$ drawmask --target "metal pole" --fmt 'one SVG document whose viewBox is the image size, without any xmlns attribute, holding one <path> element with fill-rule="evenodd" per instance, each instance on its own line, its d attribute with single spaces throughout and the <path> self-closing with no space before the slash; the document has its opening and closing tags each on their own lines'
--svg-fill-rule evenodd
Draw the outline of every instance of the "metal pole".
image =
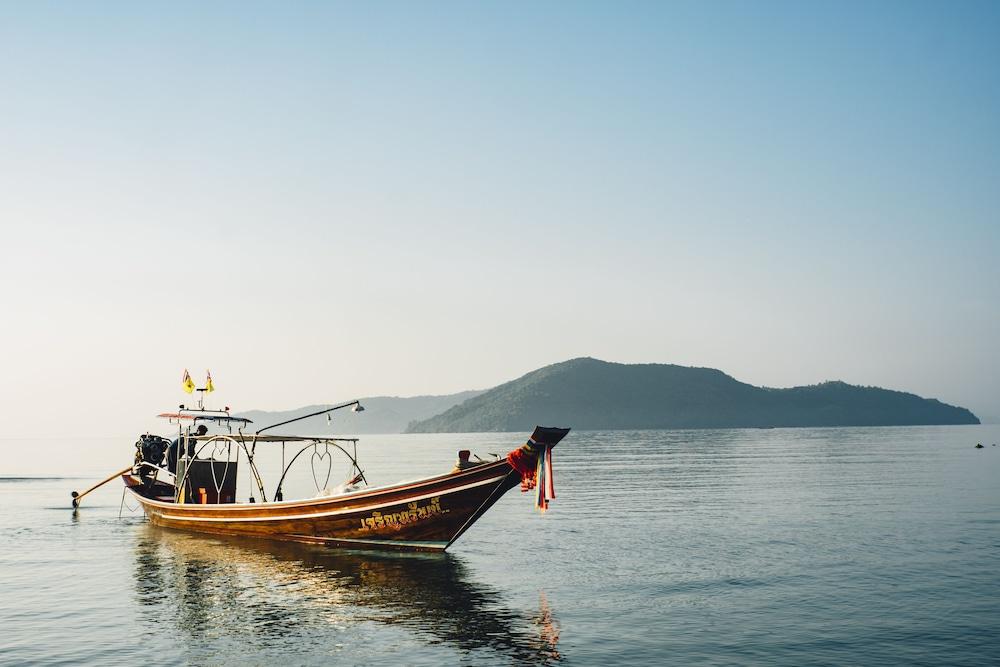
<svg viewBox="0 0 1000 667">
<path fill-rule="evenodd" d="M 355 400 L 350 402 L 345 403 L 323 410 L 267 426 L 257 431 L 255 435 L 259 435 L 267 430 L 295 422 L 312 417 L 317 416 L 348 407 L 356 405 L 360 405 L 359 400 Z"/>
</svg>

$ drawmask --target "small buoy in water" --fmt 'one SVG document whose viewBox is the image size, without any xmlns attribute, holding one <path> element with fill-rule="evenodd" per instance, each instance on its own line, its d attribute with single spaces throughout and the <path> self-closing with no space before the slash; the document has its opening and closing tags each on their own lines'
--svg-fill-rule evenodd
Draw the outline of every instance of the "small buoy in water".
<svg viewBox="0 0 1000 667">
<path fill-rule="evenodd" d="M 976 443 L 978 444 L 974 447 L 979 449 L 983 448 L 983 445 L 981 443 Z"/>
</svg>

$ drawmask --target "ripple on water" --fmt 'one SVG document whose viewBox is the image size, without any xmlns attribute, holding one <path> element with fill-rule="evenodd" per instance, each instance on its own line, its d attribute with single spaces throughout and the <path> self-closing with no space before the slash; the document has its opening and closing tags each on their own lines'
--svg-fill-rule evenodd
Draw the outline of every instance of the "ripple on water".
<svg viewBox="0 0 1000 667">
<path fill-rule="evenodd" d="M 106 664 L 109 656 L 131 664 L 155 655 L 162 664 L 360 663 L 369 664 L 663 664 L 665 659 L 682 664 L 984 664 L 999 654 L 1000 578 L 995 576 L 1000 518 L 1000 456 L 970 450 L 968 441 L 995 441 L 1000 429 L 986 426 L 946 428 L 575 432 L 555 451 L 557 501 L 544 516 L 531 510 L 531 498 L 513 491 L 505 497 L 446 555 L 387 555 L 192 535 L 154 528 L 126 508 L 118 520 L 120 489 L 101 489 L 75 514 L 63 508 L 69 489 L 89 482 L 68 478 L 0 480 L 0 663 Z M 437 472 L 451 463 L 457 448 L 499 452 L 518 434 L 381 437 L 364 459 L 380 483 Z M 308 474 L 291 482 L 308 491 Z"/>
</svg>

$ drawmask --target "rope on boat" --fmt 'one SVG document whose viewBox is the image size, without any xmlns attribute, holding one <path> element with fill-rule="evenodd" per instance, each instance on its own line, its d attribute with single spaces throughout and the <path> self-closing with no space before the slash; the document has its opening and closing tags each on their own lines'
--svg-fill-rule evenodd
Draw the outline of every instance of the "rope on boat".
<svg viewBox="0 0 1000 667">
<path fill-rule="evenodd" d="M 137 504 L 134 508 L 124 501 L 126 501 L 126 497 L 127 487 L 123 489 L 122 498 L 120 506 L 118 518 L 121 519 L 122 517 L 122 512 L 123 508 L 128 508 L 130 511 L 130 513 L 135 513 L 141 506 Z"/>
</svg>

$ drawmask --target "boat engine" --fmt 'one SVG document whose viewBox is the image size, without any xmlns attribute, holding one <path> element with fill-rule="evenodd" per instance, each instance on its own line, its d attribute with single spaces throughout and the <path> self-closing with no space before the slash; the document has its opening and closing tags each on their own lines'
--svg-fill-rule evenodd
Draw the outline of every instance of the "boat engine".
<svg viewBox="0 0 1000 667">
<path fill-rule="evenodd" d="M 135 462 L 137 465 L 144 462 L 157 466 L 161 465 L 164 460 L 167 450 L 170 446 L 170 442 L 162 437 L 147 433 L 140 436 L 135 445 L 137 451 L 135 457 Z M 148 466 L 141 466 L 140 471 L 140 476 L 144 477 L 152 475 L 154 470 Z"/>
</svg>

